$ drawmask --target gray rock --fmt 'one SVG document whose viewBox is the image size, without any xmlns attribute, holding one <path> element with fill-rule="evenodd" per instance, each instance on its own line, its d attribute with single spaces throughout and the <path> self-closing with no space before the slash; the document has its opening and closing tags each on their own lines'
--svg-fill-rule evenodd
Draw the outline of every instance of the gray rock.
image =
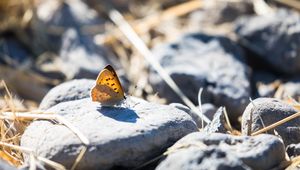
<svg viewBox="0 0 300 170">
<path fill-rule="evenodd" d="M 183 91 L 194 103 L 198 103 L 197 96 L 200 87 L 204 87 L 202 98 L 202 103 L 212 103 L 218 106 L 225 106 L 231 119 L 236 120 L 242 113 L 248 102 L 250 95 L 250 86 L 248 78 L 249 74 L 248 69 L 244 62 L 244 57 L 240 48 L 232 43 L 229 39 L 222 37 L 218 37 L 201 34 L 188 34 L 180 39 L 176 42 L 159 46 L 153 49 L 153 52 L 155 56 L 169 73 L 174 80 Z M 152 70 L 149 80 L 159 94 L 161 96 L 166 98 L 170 102 L 181 102 L 181 101 L 159 76 L 157 76 L 156 72 Z"/>
<path fill-rule="evenodd" d="M 205 103 L 203 104 L 202 105 L 202 110 L 203 114 L 211 120 L 213 119 L 214 115 L 217 111 L 218 110 L 213 104 L 209 103 Z"/>
<path fill-rule="evenodd" d="M 199 129 L 200 128 L 205 127 L 207 125 L 201 118 L 198 114 L 193 111 L 188 107 L 180 103 L 171 103 L 170 106 L 172 106 L 176 108 L 184 111 L 190 115 L 196 123 Z M 212 120 L 214 115 L 217 111 L 217 109 L 213 104 L 209 103 L 206 103 L 202 105 L 202 113 L 206 116 L 211 120 Z M 203 127 L 202 125 L 203 122 Z"/>
<path fill-rule="evenodd" d="M 265 127 L 281 120 L 287 117 L 292 115 L 298 111 L 290 105 L 280 100 L 272 98 L 259 98 L 254 100 L 253 99 L 253 103 L 254 104 L 250 103 L 245 110 L 242 117 L 242 133 L 247 135 L 249 124 L 249 120 L 250 114 L 252 111 L 252 117 L 251 132 L 254 132 Z M 271 130 L 267 133 L 274 134 L 274 130 L 280 135 L 285 144 L 288 145 L 292 143 L 300 143 L 300 118 L 296 118 L 277 127 L 273 130 Z"/>
<path fill-rule="evenodd" d="M 160 163 L 156 169 L 157 170 L 197 170 L 201 169 L 218 170 L 228 170 L 232 169 L 237 170 L 249 170 L 251 169 L 240 160 L 238 159 L 234 156 L 225 152 L 222 150 L 218 148 L 212 147 L 208 147 L 205 149 L 200 149 L 196 147 L 188 147 L 190 148 L 180 150 L 168 156 L 164 161 Z"/>
<path fill-rule="evenodd" d="M 291 144 L 287 146 L 286 151 L 289 156 L 289 157 L 294 158 L 292 157 L 296 157 L 300 155 L 300 143 L 296 144 Z"/>
<path fill-rule="evenodd" d="M 44 110 L 45 110 L 53 106 L 62 102 L 64 102 L 81 99 L 89 97 L 91 88 L 95 85 L 95 80 L 85 79 L 77 79 L 79 80 L 74 80 L 67 82 L 61 84 L 51 89 L 44 97 L 40 104 L 39 109 Z"/>
<path fill-rule="evenodd" d="M 212 120 L 204 129 L 205 132 L 212 133 L 227 133 L 228 129 L 227 128 L 228 126 L 226 120 L 224 111 L 224 107 L 220 107 L 214 115 L 213 119 Z"/>
<path fill-rule="evenodd" d="M 198 128 L 202 128 L 206 126 L 207 124 L 201 119 L 200 115 L 199 115 L 193 111 L 188 107 L 180 103 L 171 103 L 170 106 L 172 106 L 176 108 L 184 111 L 188 113 L 193 119 L 196 123 L 198 127 Z M 212 120 L 215 113 L 216 113 L 217 109 L 213 104 L 210 103 L 206 103 L 202 105 L 202 112 L 205 116 L 211 120 Z M 203 122 L 203 126 L 202 124 Z M 200 108 L 199 109 L 200 111 Z"/>
<path fill-rule="evenodd" d="M 199 129 L 200 128 L 207 126 L 205 125 L 207 124 L 203 121 L 202 120 L 200 116 L 201 115 L 199 115 L 195 112 L 193 111 L 188 107 L 180 103 L 171 103 L 170 106 L 172 106 L 185 112 L 189 114 L 196 123 Z M 203 126 L 202 124 L 203 122 Z"/>
<path fill-rule="evenodd" d="M 275 167 L 285 160 L 285 149 L 283 144 L 280 139 L 272 135 L 263 134 L 261 135 L 249 137 L 250 136 L 234 136 L 225 134 L 213 133 L 209 134 L 201 132 L 195 132 L 197 133 L 192 133 L 186 136 L 177 142 L 169 149 L 170 153 L 165 160 L 164 160 L 158 165 L 157 170 L 168 169 L 229 169 L 233 168 L 236 169 L 258 169 L 267 170 Z"/>
<path fill-rule="evenodd" d="M 281 9 L 267 15 L 247 17 L 245 17 L 239 20 L 236 25 L 236 32 L 239 38 L 241 43 L 247 48 L 254 52 L 262 59 L 272 66 L 277 71 L 288 73 L 300 73 L 300 48 L 298 45 L 300 42 L 300 16 L 297 12 L 290 10 L 285 10 Z"/>
<path fill-rule="evenodd" d="M 101 103 L 93 102 L 89 98 L 78 100 L 60 103 L 46 111 L 61 115 L 76 127 L 89 139 L 90 143 L 87 147 L 87 151 L 78 166 L 78 169 L 109 169 L 115 167 L 121 167 L 130 168 L 138 166 L 163 152 L 168 147 L 184 136 L 190 133 L 198 130 L 196 124 L 188 114 L 171 106 L 150 103 L 140 99 L 128 97 L 122 105 L 113 107 L 101 107 Z M 68 168 L 73 164 L 75 159 L 81 148 L 82 143 L 69 129 L 62 125 L 58 124 L 54 124 L 49 121 L 42 120 L 35 121 L 27 128 L 22 136 L 21 142 L 21 146 L 33 148 L 37 154 L 47 158 L 61 163 Z"/>
</svg>

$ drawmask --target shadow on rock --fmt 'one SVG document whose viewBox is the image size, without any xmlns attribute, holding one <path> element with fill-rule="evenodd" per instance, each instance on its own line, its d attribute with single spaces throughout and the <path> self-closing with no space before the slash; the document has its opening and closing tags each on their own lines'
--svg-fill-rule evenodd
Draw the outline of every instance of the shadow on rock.
<svg viewBox="0 0 300 170">
<path fill-rule="evenodd" d="M 133 123 L 135 123 L 139 117 L 134 110 L 128 109 L 129 108 L 115 107 L 101 107 L 97 108 L 97 112 L 98 111 L 105 116 L 109 117 L 118 121 Z M 122 112 L 121 114 L 119 113 Z"/>
</svg>

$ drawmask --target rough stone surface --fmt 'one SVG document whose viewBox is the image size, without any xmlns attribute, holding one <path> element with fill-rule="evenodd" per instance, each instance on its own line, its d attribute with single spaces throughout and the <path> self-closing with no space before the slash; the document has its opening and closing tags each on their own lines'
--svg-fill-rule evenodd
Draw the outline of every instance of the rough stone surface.
<svg viewBox="0 0 300 170">
<path fill-rule="evenodd" d="M 176 42 L 158 46 L 152 50 L 156 57 L 183 91 L 194 103 L 198 103 L 197 96 L 200 87 L 204 88 L 202 95 L 202 103 L 212 103 L 218 106 L 225 106 L 228 111 L 230 118 L 235 119 L 241 115 L 248 102 L 250 95 L 250 91 L 249 74 L 247 66 L 244 63 L 244 56 L 240 48 L 232 43 L 229 39 L 222 37 L 218 37 L 201 34 L 187 34 Z M 159 95 L 166 98 L 170 102 L 181 102 L 181 101 L 158 75 L 153 70 L 150 76 L 150 82 Z"/>
<path fill-rule="evenodd" d="M 214 115 L 214 116 L 211 122 L 206 126 L 204 130 L 209 133 L 225 133 L 227 132 L 227 128 L 226 125 L 227 127 L 224 111 L 224 107 L 220 107 Z"/>
<path fill-rule="evenodd" d="M 252 111 L 252 117 L 251 132 L 254 132 L 265 127 L 281 120 L 287 117 L 292 115 L 298 111 L 292 107 L 292 106 L 280 100 L 272 98 L 260 98 L 253 100 L 253 103 L 249 103 L 243 114 L 242 119 L 242 133 L 247 135 L 250 114 Z M 294 143 L 300 143 L 300 118 L 296 118 L 276 127 L 275 130 L 281 137 L 286 145 Z M 275 134 L 273 129 L 267 133 Z"/>
<path fill-rule="evenodd" d="M 170 106 L 174 107 L 183 111 L 189 114 L 196 123 L 198 127 L 199 128 L 201 128 L 207 125 L 206 124 L 203 120 L 202 122 L 202 120 L 200 116 L 196 113 L 193 111 L 188 107 L 180 103 L 171 103 Z M 203 123 L 203 126 L 202 124 Z"/>
<path fill-rule="evenodd" d="M 283 144 L 280 139 L 272 135 L 264 134 L 252 137 L 246 136 L 234 136 L 225 134 L 215 133 L 209 134 L 201 132 L 195 132 L 197 133 L 192 133 L 186 136 L 174 144 L 171 148 L 179 148 L 178 150 L 174 150 L 158 165 L 157 170 L 176 169 L 188 170 L 193 169 L 256 169 L 267 170 L 275 167 L 285 160 L 285 149 Z"/>
<path fill-rule="evenodd" d="M 198 130 L 196 124 L 188 114 L 171 106 L 150 103 L 143 100 L 131 97 L 128 97 L 120 106 L 110 107 L 101 107 L 101 103 L 93 102 L 89 98 L 61 103 L 47 110 L 47 112 L 53 112 L 62 116 L 76 127 L 89 139 L 90 143 L 87 147 L 87 152 L 78 166 L 78 169 L 108 169 L 116 167 L 123 167 L 130 168 L 138 166 L 147 161 L 160 154 L 168 147 L 184 136 L 190 133 Z M 41 120 L 35 121 L 27 128 L 22 137 L 21 142 L 21 146 L 33 148 L 37 154 L 50 159 L 61 163 L 68 168 L 73 164 L 81 148 L 82 144 L 80 140 L 65 126 L 48 121 Z"/>
<path fill-rule="evenodd" d="M 53 88 L 47 93 L 43 99 L 40 104 L 39 109 L 44 110 L 45 110 L 59 103 L 69 101 L 81 99 L 89 97 L 91 88 L 95 85 L 95 80 L 85 79 L 77 79 L 79 80 L 74 80 L 67 82 L 61 84 Z"/>
<path fill-rule="evenodd" d="M 236 34 L 240 37 L 240 41 L 245 47 L 249 49 L 255 53 L 265 61 L 269 64 L 273 66 L 276 71 L 280 71 L 286 73 L 300 73 L 300 48 L 298 44 L 300 43 L 300 15 L 296 12 L 289 10 L 285 10 L 281 9 L 267 15 L 246 17 L 243 18 L 238 21 L 236 27 Z"/>
<path fill-rule="evenodd" d="M 299 143 L 297 144 L 292 144 L 288 145 L 286 149 L 287 153 L 290 157 L 295 157 L 300 155 L 300 144 Z"/>
<path fill-rule="evenodd" d="M 249 170 L 251 169 L 240 160 L 239 160 L 234 156 L 225 152 L 222 150 L 218 148 L 213 147 L 209 147 L 205 149 L 200 149 L 196 147 L 189 147 L 189 148 L 182 150 L 179 151 L 170 155 L 161 163 L 159 165 L 156 169 L 157 170 L 196 170 L 203 169 L 216 170 L 228 170 L 232 169 L 237 170 Z"/>
</svg>

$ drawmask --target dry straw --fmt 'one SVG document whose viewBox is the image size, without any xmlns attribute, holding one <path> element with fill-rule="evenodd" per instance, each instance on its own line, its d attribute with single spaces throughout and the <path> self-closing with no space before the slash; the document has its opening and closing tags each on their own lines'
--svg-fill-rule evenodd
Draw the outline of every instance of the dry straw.
<svg viewBox="0 0 300 170">
<path fill-rule="evenodd" d="M 2 81 L 1 84 L 4 88 L 7 94 L 4 97 L 7 107 L 2 108 L 0 116 L 1 139 L 0 144 L 0 157 L 8 162 L 13 165 L 17 167 L 24 164 L 23 154 L 29 154 L 30 161 L 29 162 L 29 169 L 36 169 L 38 165 L 38 162 L 43 162 L 47 165 L 55 169 L 62 170 L 67 169 L 62 165 L 43 157 L 39 156 L 34 153 L 33 149 L 19 146 L 20 144 L 20 137 L 25 129 L 28 125 L 30 121 L 41 119 L 44 120 L 49 120 L 58 122 L 70 129 L 82 142 L 84 145 L 79 154 L 72 167 L 74 170 L 84 155 L 87 149 L 86 145 L 89 145 L 89 141 L 87 137 L 78 129 L 62 116 L 51 113 L 47 113 L 43 111 L 39 111 L 37 110 L 29 112 L 16 112 L 17 109 L 14 104 L 14 99 L 12 95 L 6 85 L 4 81 Z"/>
</svg>

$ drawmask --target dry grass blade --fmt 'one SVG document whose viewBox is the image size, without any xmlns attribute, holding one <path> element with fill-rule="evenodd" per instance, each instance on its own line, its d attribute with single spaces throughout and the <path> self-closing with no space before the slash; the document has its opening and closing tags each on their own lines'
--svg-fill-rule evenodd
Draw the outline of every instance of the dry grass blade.
<svg viewBox="0 0 300 170">
<path fill-rule="evenodd" d="M 283 98 L 284 93 L 284 89 L 282 85 L 279 85 L 274 95 L 274 98 L 281 99 Z"/>
<path fill-rule="evenodd" d="M 271 13 L 275 11 L 263 0 L 254 0 L 253 5 L 254 5 L 254 9 L 256 13 L 256 14 L 261 15 L 266 15 Z"/>
<path fill-rule="evenodd" d="M 204 129 L 204 120 L 202 116 L 203 115 L 202 104 L 201 98 L 203 90 L 203 88 L 200 88 L 198 94 L 198 98 L 199 110 L 201 114 L 197 116 L 200 116 L 201 118 L 201 122 L 202 120 L 201 125 L 202 126 L 201 129 Z"/>
<path fill-rule="evenodd" d="M 224 113 L 225 119 L 228 126 L 228 130 L 231 132 L 233 132 L 233 128 L 230 121 L 228 114 L 228 113 L 225 107 L 222 108 L 224 109 L 222 109 Z"/>
<path fill-rule="evenodd" d="M 162 154 L 150 160 L 135 168 L 132 170 L 137 170 L 141 169 L 150 164 L 156 161 L 157 161 L 162 158 L 166 156 L 167 155 Z"/>
<path fill-rule="evenodd" d="M 299 168 L 300 162 L 300 156 L 298 156 L 291 159 L 293 160 L 289 161 L 288 162 L 290 163 L 288 167 L 287 166 L 286 170 L 294 170 Z"/>
<path fill-rule="evenodd" d="M 38 160 L 43 162 L 48 165 L 57 170 L 66 170 L 66 168 L 62 165 L 56 162 L 50 160 L 43 157 L 37 156 L 37 158 Z"/>
<path fill-rule="evenodd" d="M 274 0 L 277 2 L 284 5 L 288 6 L 297 10 L 300 11 L 300 2 L 297 0 Z"/>
<path fill-rule="evenodd" d="M 15 145 L 9 144 L 10 143 L 1 142 L 0 140 L 0 145 L 12 148 L 13 149 L 21 151 L 29 154 L 34 157 L 34 153 L 33 149 L 28 148 Z M 47 164 L 53 168 L 59 170 L 65 170 L 65 167 L 64 166 L 60 164 L 43 157 L 37 156 L 36 159 L 37 159 Z M 35 167 L 36 163 L 36 161 L 34 164 Z M 32 159 L 31 162 L 33 165 Z"/>
<path fill-rule="evenodd" d="M 275 123 L 263 128 L 264 129 L 261 129 L 253 133 L 252 132 L 252 136 L 260 134 L 272 129 L 273 129 L 278 126 L 291 120 L 296 118 L 300 116 L 300 112 L 298 112 L 294 114 L 279 121 Z"/>
<path fill-rule="evenodd" d="M 28 120 L 38 119 L 55 120 L 61 123 L 70 129 L 86 146 L 87 144 L 88 146 L 89 142 L 88 138 L 83 135 L 80 130 L 79 130 L 75 127 L 68 121 L 62 117 L 58 115 L 52 114 L 41 114 L 25 113 L 17 113 L 13 114 L 12 112 L 3 112 L 1 116 L 0 114 L 0 119 L 16 120 L 15 119 L 15 118 L 24 119 L 30 119 Z"/>
<path fill-rule="evenodd" d="M 252 127 L 253 115 L 253 111 L 256 107 L 257 108 L 255 104 L 251 98 L 250 97 L 250 101 L 252 105 L 253 106 L 251 112 L 250 111 L 251 120 L 250 124 L 251 123 L 249 126 L 251 125 Z M 266 127 L 262 118 L 260 114 L 258 116 L 264 128 Z M 252 128 L 251 126 L 251 131 L 247 133 L 251 134 Z"/>
<path fill-rule="evenodd" d="M 199 112 L 197 108 L 188 98 L 181 90 L 166 71 L 164 70 L 158 61 L 157 61 L 152 53 L 143 41 L 136 33 L 133 29 L 120 13 L 116 10 L 115 9 L 111 9 L 109 13 L 109 16 L 112 21 L 116 24 L 121 31 L 126 37 L 133 45 L 145 58 L 152 66 L 162 78 L 170 87 L 182 100 L 183 102 L 195 112 L 203 116 L 201 116 L 206 123 L 209 123 L 210 121 L 206 116 Z"/>
<path fill-rule="evenodd" d="M 286 161 L 283 161 L 276 167 L 270 170 L 279 170 L 283 169 L 288 170 L 293 170 L 297 169 L 296 166 L 291 169 L 289 169 L 290 164 L 291 166 L 292 161 L 284 160 Z"/>
<path fill-rule="evenodd" d="M 68 121 L 62 117 L 58 115 L 56 115 L 57 122 L 58 121 L 62 123 L 68 127 L 71 131 L 73 131 L 82 142 L 83 143 L 86 145 L 90 145 L 88 144 L 90 143 L 87 137 L 84 137 L 86 136 L 82 134 L 81 131 L 74 126 Z"/>
<path fill-rule="evenodd" d="M 14 102 L 13 104 L 13 99 L 12 95 L 9 90 L 4 80 L 2 80 L 1 83 L 2 85 L 5 89 L 7 96 L 8 94 L 9 99 L 6 99 L 6 103 L 7 102 L 10 109 L 14 112 L 16 110 L 15 107 Z"/>
<path fill-rule="evenodd" d="M 136 28 L 137 32 L 142 34 L 147 32 L 150 29 L 154 27 L 160 23 L 164 21 L 172 19 L 186 14 L 190 12 L 198 9 L 202 7 L 202 2 L 199 0 L 194 0 L 192 1 L 184 2 L 184 3 L 177 5 L 168 9 L 167 9 L 160 14 L 156 14 L 148 17 L 144 20 L 135 26 L 134 28 Z"/>
<path fill-rule="evenodd" d="M 71 170 L 75 170 L 75 169 L 80 161 L 81 161 L 83 157 L 87 150 L 87 147 L 85 146 L 84 145 L 80 152 L 75 161 L 71 168 Z"/>
<path fill-rule="evenodd" d="M 36 170 L 37 165 L 36 160 L 33 154 L 31 152 L 30 155 L 30 159 L 29 166 L 29 170 Z"/>
<path fill-rule="evenodd" d="M 18 150 L 23 152 L 27 152 L 28 153 L 33 152 L 33 150 L 29 148 L 19 146 L 10 144 L 9 143 L 1 142 L 0 140 L 0 145 L 12 148 L 13 149 Z"/>
<path fill-rule="evenodd" d="M 251 136 L 252 132 L 252 128 L 253 118 L 253 110 L 255 109 L 255 105 L 252 99 L 253 98 L 249 98 L 250 101 L 252 105 L 253 106 L 249 115 L 249 119 L 247 121 L 247 135 L 250 136 Z"/>
<path fill-rule="evenodd" d="M 199 0 L 191 0 L 193 1 L 183 2 L 184 3 L 169 8 L 161 12 L 162 13 L 152 15 L 145 18 L 136 23 L 133 23 L 133 27 L 135 28 L 136 32 L 140 34 L 144 34 L 148 32 L 148 31 L 162 22 L 165 21 L 184 15 L 201 8 L 203 6 L 201 1 Z M 107 37 L 105 37 L 104 42 L 103 42 L 102 38 L 96 38 L 96 42 L 100 44 L 105 43 L 113 42 L 115 35 L 117 35 L 120 33 L 116 31 L 118 30 L 113 29 L 113 30 L 109 32 Z"/>
</svg>

